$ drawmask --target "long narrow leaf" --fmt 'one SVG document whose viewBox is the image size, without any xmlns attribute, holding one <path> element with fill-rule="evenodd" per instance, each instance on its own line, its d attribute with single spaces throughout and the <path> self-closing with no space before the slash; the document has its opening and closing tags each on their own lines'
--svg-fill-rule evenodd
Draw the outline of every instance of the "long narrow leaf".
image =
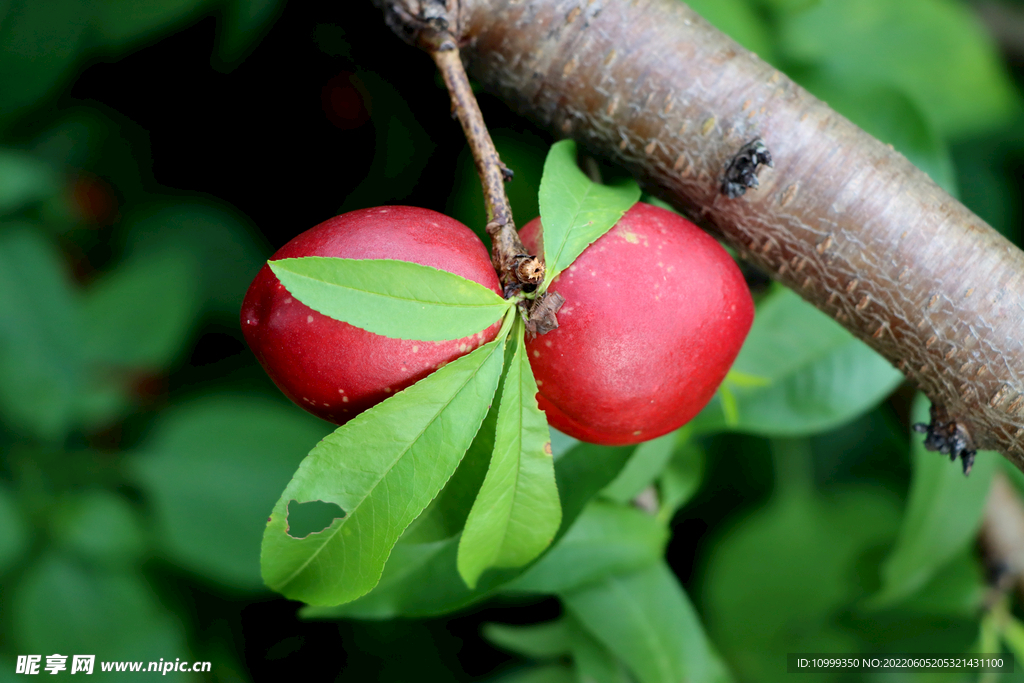
<svg viewBox="0 0 1024 683">
<path fill-rule="evenodd" d="M 895 546 L 882 566 L 882 589 L 870 602 L 875 607 L 887 606 L 909 596 L 924 585 L 943 566 L 972 543 L 980 526 L 985 505 L 999 456 L 990 452 L 979 452 L 969 478 L 964 477 L 959 463 L 952 463 L 943 455 L 925 450 L 922 437 L 915 434 L 912 438 L 911 452 L 913 473 L 906 509 Z M 928 422 L 928 400 L 920 394 L 913 405 L 913 422 Z"/>
<path fill-rule="evenodd" d="M 437 494 L 454 471 L 475 436 L 492 400 L 502 369 L 505 333 L 498 339 L 457 360 L 349 422 L 321 442 L 303 462 L 276 505 L 267 526 L 262 545 L 262 574 L 267 585 L 290 598 L 318 605 L 335 605 L 353 600 L 371 590 L 378 583 L 385 563 L 398 537 Z M 300 503 L 318 500 L 337 504 L 345 514 L 327 528 L 300 539 L 288 535 L 287 506 L 293 500 Z"/>
<path fill-rule="evenodd" d="M 571 614 L 616 656 L 626 663 L 640 683 L 678 683 L 682 681 L 708 683 L 729 680 L 724 667 L 709 643 L 694 609 L 672 573 L 662 561 L 634 573 L 610 577 L 561 596 Z"/>
<path fill-rule="evenodd" d="M 352 259 L 321 257 L 303 257 L 269 262 L 271 269 L 288 291 L 301 302 L 324 315 L 390 338 L 432 341 L 459 339 L 479 332 L 498 320 L 510 304 L 488 288 L 455 274 L 410 262 L 385 259 Z"/>
<path fill-rule="evenodd" d="M 516 323 L 514 349 L 503 386 L 498 414 L 495 445 L 489 469 L 469 515 L 459 546 L 458 570 L 469 587 L 474 587 L 481 573 L 489 567 L 520 567 L 535 559 L 552 542 L 561 520 L 561 509 L 551 453 L 550 435 L 546 420 L 536 401 L 537 387 L 525 350 L 524 331 L 521 321 Z"/>
</svg>

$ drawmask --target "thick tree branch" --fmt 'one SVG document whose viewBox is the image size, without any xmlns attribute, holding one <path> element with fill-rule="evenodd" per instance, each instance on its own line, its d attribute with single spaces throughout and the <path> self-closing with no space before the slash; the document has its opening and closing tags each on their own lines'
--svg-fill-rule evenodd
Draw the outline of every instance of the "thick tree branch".
<svg viewBox="0 0 1024 683">
<path fill-rule="evenodd" d="M 936 185 L 898 153 L 869 136 L 770 66 L 716 30 L 679 0 L 460 0 L 461 45 L 472 76 L 527 116 L 559 134 L 574 137 L 592 153 L 623 164 L 647 187 L 719 235 L 742 255 L 843 324 L 913 379 L 973 446 L 1001 451 L 1021 467 L 1024 457 L 1024 254 Z M 723 172 L 734 153 L 757 136 L 765 140 L 776 165 L 760 172 L 760 187 L 732 200 L 721 194 Z"/>
</svg>

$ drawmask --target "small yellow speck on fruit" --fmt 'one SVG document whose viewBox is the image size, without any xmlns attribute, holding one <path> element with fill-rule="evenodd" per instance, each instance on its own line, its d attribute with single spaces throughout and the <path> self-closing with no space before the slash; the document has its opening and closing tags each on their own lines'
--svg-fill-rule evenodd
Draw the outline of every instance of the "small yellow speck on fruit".
<svg viewBox="0 0 1024 683">
<path fill-rule="evenodd" d="M 312 315 L 308 315 L 307 318 L 307 323 L 312 323 L 314 319 Z"/>
<path fill-rule="evenodd" d="M 414 345 L 411 350 L 412 350 L 413 353 L 415 353 L 419 351 L 419 347 L 418 345 Z"/>
<path fill-rule="evenodd" d="M 350 400 L 349 399 L 347 396 L 343 396 L 342 399 L 343 402 L 346 403 Z"/>
</svg>

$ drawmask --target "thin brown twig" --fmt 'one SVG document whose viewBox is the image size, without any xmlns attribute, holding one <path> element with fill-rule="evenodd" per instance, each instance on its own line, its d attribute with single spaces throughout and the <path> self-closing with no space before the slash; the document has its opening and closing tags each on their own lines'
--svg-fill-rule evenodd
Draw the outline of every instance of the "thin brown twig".
<svg viewBox="0 0 1024 683">
<path fill-rule="evenodd" d="M 516 230 L 504 184 L 512 179 L 512 172 L 502 163 L 488 131 L 461 58 L 458 46 L 460 6 L 458 0 L 374 0 L 385 12 L 386 21 L 403 39 L 429 53 L 437 65 L 451 97 L 453 114 L 459 119 L 473 156 L 484 194 L 487 216 L 486 230 L 492 240 L 492 262 L 498 274 L 506 298 L 524 293 L 532 293 L 545 277 L 544 260 L 527 252 Z M 534 298 L 520 299 L 519 308 L 531 335 L 543 334 L 558 327 L 556 314 L 564 299 L 559 294 L 546 292 Z"/>
<path fill-rule="evenodd" d="M 504 288 L 521 281 L 515 267 L 527 252 L 516 231 L 510 206 L 504 188 L 504 183 L 510 172 L 500 160 L 471 87 L 454 40 L 445 40 L 431 55 L 437 65 L 451 96 L 453 111 L 461 124 L 472 153 L 483 190 L 487 214 L 487 231 L 492 239 L 492 257 Z M 539 281 L 543 279 L 543 269 Z"/>
</svg>

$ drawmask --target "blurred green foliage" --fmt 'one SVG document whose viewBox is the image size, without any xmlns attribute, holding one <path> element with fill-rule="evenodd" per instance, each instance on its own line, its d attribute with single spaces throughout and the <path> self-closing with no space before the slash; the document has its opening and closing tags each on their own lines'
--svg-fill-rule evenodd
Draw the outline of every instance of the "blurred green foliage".
<svg viewBox="0 0 1024 683">
<path fill-rule="evenodd" d="M 169 674 L 168 680 L 280 680 L 279 660 L 300 667 L 321 644 L 287 606 L 238 633 L 239 615 L 273 604 L 259 577 L 259 544 L 266 518 L 299 461 L 331 428 L 283 401 L 238 343 L 237 312 L 246 287 L 275 243 L 312 225 L 254 225 L 230 195 L 214 197 L 158 184 L 152 172 L 171 151 L 152 142 L 161 134 L 104 103 L 68 95 L 90 66 L 117 63 L 190 26 L 211 26 L 208 67 L 223 77 L 247 68 L 270 80 L 278 64 L 253 59 L 285 29 L 310 48 L 297 59 L 325 56 L 346 93 L 359 92 L 367 119 L 345 143 L 345 163 L 325 159 L 320 200 L 330 211 L 406 201 L 426 184 L 432 204 L 481 231 L 484 207 L 471 162 L 446 111 L 435 83 L 410 97 L 389 57 L 397 42 L 370 12 L 289 25 L 279 0 L 0 0 L 0 523 L 0 681 L 11 679 L 18 654 L 96 654 L 98 660 L 213 660 L 210 675 Z M 773 288 L 759 297 L 756 327 L 721 392 L 689 428 L 636 448 L 601 448 L 554 435 L 555 468 L 564 517 L 553 548 L 525 571 L 491 570 L 470 591 L 454 569 L 467 494 L 450 486 L 397 543 L 375 591 L 340 608 L 304 608 L 305 619 L 337 621 L 350 664 L 339 680 L 490 679 L 521 681 L 780 681 L 787 652 L 949 652 L 1005 650 L 1024 657 L 1019 605 L 991 599 L 975 540 L 990 477 L 1003 471 L 1024 491 L 1024 477 L 994 454 L 981 453 L 969 480 L 911 433 L 908 424 L 925 419 L 927 403 L 899 386 L 901 376 L 865 346 L 791 293 Z M 1011 239 L 1020 239 L 1023 140 L 1018 65 L 1007 66 L 967 3 L 947 0 L 692 0 L 694 9 L 869 132 L 890 144 Z M 485 116 L 498 120 L 494 141 L 516 178 L 508 190 L 520 224 L 538 215 L 538 184 L 550 139 L 484 97 Z M 303 146 L 302 130 L 249 129 L 239 120 L 239 135 L 248 146 Z M 486 468 L 472 450 L 452 481 L 472 492 Z M 217 337 L 233 349 L 226 362 L 204 364 L 196 350 Z M 223 149 L 192 160 L 196 175 L 221 168 Z M 904 674 L 899 681 L 975 681 L 978 676 Z M 310 106 L 323 119 L 316 89 L 275 106 Z M 883 675 L 836 673 L 813 680 L 897 680 Z M 629 502 L 653 492 L 661 507 L 651 516 Z M 269 200 L 288 206 L 313 200 L 282 191 Z M 298 167 L 282 164 L 259 172 L 286 177 Z"/>
</svg>

